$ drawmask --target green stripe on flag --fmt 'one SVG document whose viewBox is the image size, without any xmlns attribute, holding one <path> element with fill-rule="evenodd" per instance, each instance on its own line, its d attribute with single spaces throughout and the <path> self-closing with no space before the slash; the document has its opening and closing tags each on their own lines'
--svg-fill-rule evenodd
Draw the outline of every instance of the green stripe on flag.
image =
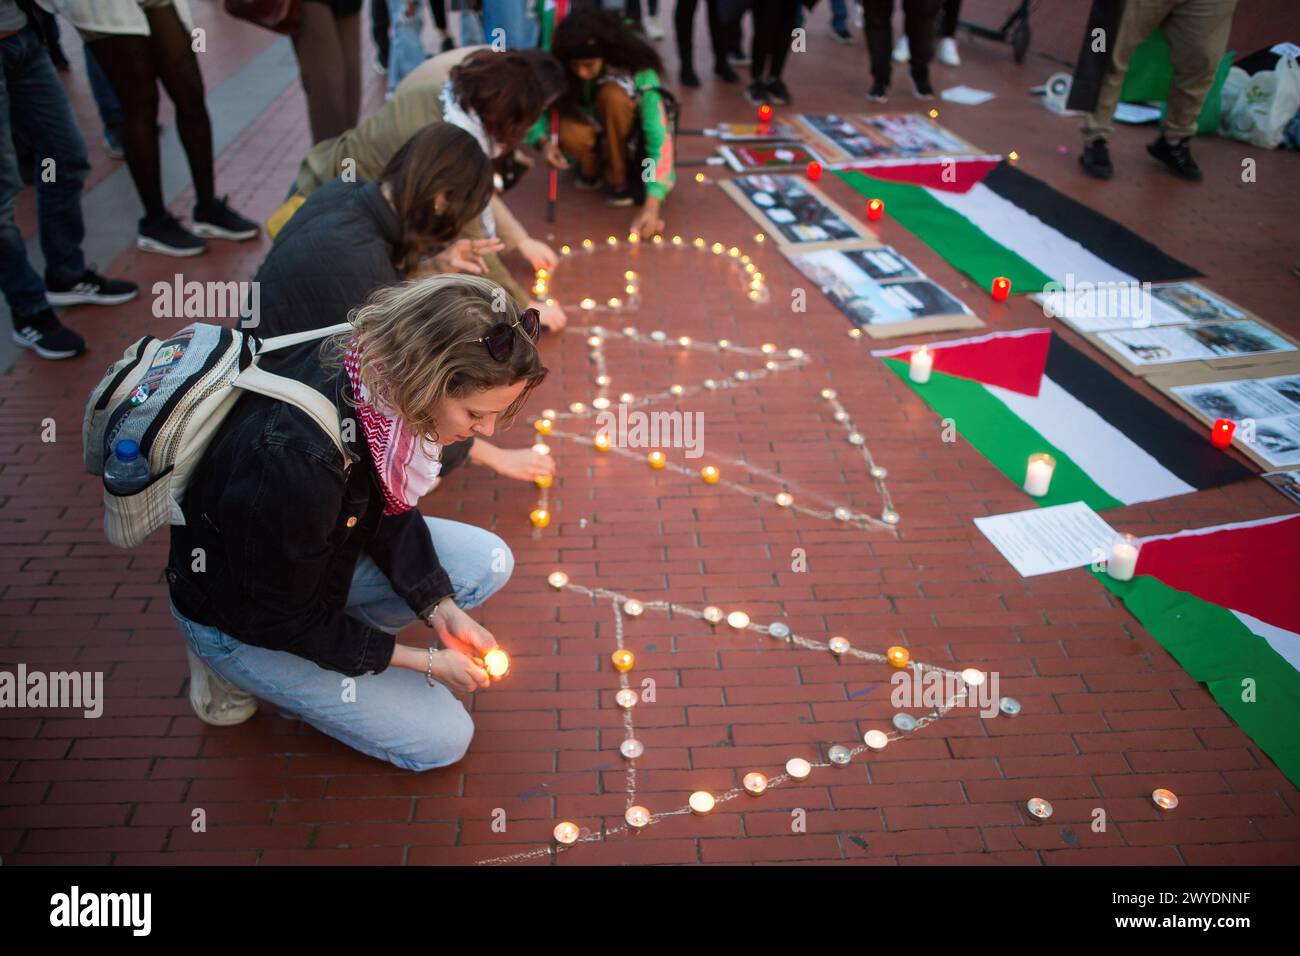
<svg viewBox="0 0 1300 956">
<path fill-rule="evenodd" d="M 884 200 L 887 212 L 920 238 L 957 269 L 969 276 L 984 290 L 990 290 L 994 277 L 1005 276 L 1011 280 L 1013 294 L 1041 292 L 1045 285 L 1054 280 L 1018 254 L 992 239 L 968 219 L 937 201 L 922 187 L 877 179 L 852 170 L 836 171 L 851 188 L 865 196 Z"/>
<path fill-rule="evenodd" d="M 1263 639 L 1249 630 L 1229 609 L 1199 599 L 1144 574 L 1128 582 L 1116 582 L 1103 572 L 1096 572 L 1104 584 L 1123 601 L 1126 607 L 1195 680 L 1205 684 L 1216 701 L 1278 766 L 1293 784 L 1300 786 L 1300 738 L 1294 731 L 1300 724 L 1300 674 Z M 1255 702 L 1242 701 L 1245 679 L 1254 681 Z"/>
<path fill-rule="evenodd" d="M 1029 454 L 1049 453 L 1057 460 L 1048 495 L 1030 499 L 1041 507 L 1082 501 L 1097 511 L 1124 504 L 1106 492 L 1076 463 L 1015 414 L 980 383 L 936 372 L 924 386 L 912 383 L 908 377 L 908 364 L 900 359 L 885 357 L 884 362 L 899 378 L 926 401 L 940 416 L 953 419 L 960 434 L 998 469 L 1019 486 L 1023 486 Z"/>
</svg>

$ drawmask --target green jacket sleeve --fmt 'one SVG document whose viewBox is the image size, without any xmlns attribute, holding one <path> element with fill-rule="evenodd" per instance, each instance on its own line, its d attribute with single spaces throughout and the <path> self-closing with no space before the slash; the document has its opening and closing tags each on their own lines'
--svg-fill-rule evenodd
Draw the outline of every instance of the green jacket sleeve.
<svg viewBox="0 0 1300 956">
<path fill-rule="evenodd" d="M 646 184 L 646 192 L 663 202 L 675 184 L 675 168 L 674 145 L 662 96 L 656 90 L 662 84 L 655 70 L 642 70 L 635 75 L 636 86 L 641 92 L 639 108 L 647 156 L 653 160 L 652 177 Z"/>
</svg>

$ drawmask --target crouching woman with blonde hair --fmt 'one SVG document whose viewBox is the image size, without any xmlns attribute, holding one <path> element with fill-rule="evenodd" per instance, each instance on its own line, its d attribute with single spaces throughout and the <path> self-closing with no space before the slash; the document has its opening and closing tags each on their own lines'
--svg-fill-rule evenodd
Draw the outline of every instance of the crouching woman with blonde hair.
<svg viewBox="0 0 1300 956">
<path fill-rule="evenodd" d="M 258 697 L 355 749 L 408 769 L 423 770 L 454 763 L 464 755 L 473 733 L 473 721 L 454 693 L 470 693 L 490 684 L 480 659 L 497 641 L 464 610 L 479 605 L 506 583 L 514 566 L 511 552 L 497 535 L 469 524 L 422 516 L 415 505 L 437 478 L 441 446 L 507 426 L 545 374 L 535 343 L 541 328 L 536 310 L 523 311 L 490 280 L 454 273 L 380 289 L 351 314 L 352 331 L 323 342 L 309 342 L 263 356 L 261 367 L 315 388 L 336 404 L 350 465 L 315 420 L 296 406 L 254 393 L 245 393 L 219 427 L 184 495 L 185 526 L 172 526 L 168 571 L 172 608 L 189 648 L 192 704 L 200 720 L 222 726 L 251 718 Z M 430 628 L 398 643 L 396 633 L 418 619 Z"/>
</svg>

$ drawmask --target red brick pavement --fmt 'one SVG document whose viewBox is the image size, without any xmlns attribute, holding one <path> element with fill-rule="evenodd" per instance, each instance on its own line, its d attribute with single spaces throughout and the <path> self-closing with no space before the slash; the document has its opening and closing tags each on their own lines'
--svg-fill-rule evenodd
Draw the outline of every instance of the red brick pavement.
<svg viewBox="0 0 1300 956">
<path fill-rule="evenodd" d="M 1003 691 L 1023 701 L 1020 718 L 986 720 L 961 712 L 847 768 L 816 770 L 809 782 L 722 804 L 711 818 L 671 817 L 633 839 L 621 833 L 533 863 L 824 863 L 1173 864 L 1295 863 L 1300 856 L 1296 789 L 1138 624 L 1084 571 L 1021 580 L 972 526 L 971 517 L 1026 507 L 1026 499 L 966 443 L 941 444 L 931 412 L 845 336 L 846 322 L 815 292 L 804 315 L 785 309 L 799 278 L 713 183 L 697 184 L 686 169 L 668 206 L 669 230 L 746 247 L 771 282 L 772 304 L 751 305 L 717 269 L 683 253 L 636 251 L 646 297 L 635 325 L 698 338 L 804 347 L 815 359 L 804 368 L 690 401 L 706 414 L 708 453 L 776 469 L 799 488 L 875 514 L 878 496 L 817 390 L 832 385 L 883 465 L 902 521 L 897 538 L 820 521 L 558 439 L 552 527 L 535 539 L 526 519 L 536 493 L 473 467 L 453 474 L 423 509 L 497 530 L 515 550 L 515 578 L 480 614 L 516 660 L 508 680 L 471 700 L 477 736 L 461 764 L 422 775 L 399 771 L 268 712 L 235 729 L 211 729 L 193 718 L 185 695 L 187 671 L 161 576 L 165 537 L 128 554 L 103 540 L 98 483 L 81 472 L 78 428 L 86 389 L 126 342 L 177 323 L 151 317 L 148 295 L 125 309 L 77 309 L 68 320 L 87 335 L 93 354 L 77 363 L 45 363 L 27 356 L 0 381 L 1 662 L 37 668 L 105 670 L 107 705 L 98 721 L 56 711 L 5 711 L 0 726 L 0 851 L 6 863 L 471 863 L 543 847 L 556 820 L 618 828 L 626 802 L 610 605 L 546 587 L 546 574 L 563 567 L 577 582 L 656 600 L 746 608 L 759 624 L 780 617 L 814 641 L 841 632 L 865 649 L 905 643 L 917 660 L 1000 671 Z M 1019 150 L 1021 166 L 1205 270 L 1210 286 L 1297 333 L 1289 158 L 1213 138 L 1195 144 L 1208 181 L 1187 187 L 1154 168 L 1141 150 L 1150 130 L 1121 129 L 1115 143 L 1118 179 L 1099 186 L 1076 173 L 1074 123 L 1050 117 L 1023 92 L 1054 69 L 1042 60 L 1015 67 L 1004 47 L 965 44 L 959 73 L 936 67 L 936 87 L 962 82 L 996 91 L 999 99 L 977 109 L 938 105 L 943 123 L 989 151 Z M 638 768 L 638 800 L 655 811 L 680 808 L 692 789 L 728 790 L 750 768 L 776 773 L 789 755 L 812 757 L 889 720 L 884 667 L 783 647 L 769 638 L 651 613 L 627 622 L 625 639 L 659 696 L 634 712 L 647 751 Z M 264 216 L 276 206 L 306 144 L 305 107 L 292 86 L 218 160 L 219 179 L 237 207 Z M 1292 507 L 1261 481 L 1108 512 L 1110 523 L 1140 534 L 1283 513 Z M 795 55 L 787 77 L 801 108 L 864 110 L 864 52 L 830 44 L 816 11 L 811 55 Z M 615 392 L 643 392 L 736 369 L 736 361 L 615 344 L 606 349 Z M 534 232 L 563 243 L 625 230 L 627 215 L 565 188 L 559 225 L 544 225 L 544 177 L 534 174 L 509 199 Z M 182 270 L 187 279 L 247 279 L 266 252 L 261 240 L 181 263 L 128 251 L 111 266 L 147 286 Z M 1045 322 L 1028 301 L 998 307 L 887 216 L 878 232 L 1000 329 Z M 572 335 L 543 345 L 551 373 L 532 410 L 594 395 L 586 349 Z M 688 127 L 750 115 L 737 90 L 712 84 L 683 96 Z M 556 276 L 562 298 L 611 294 L 624 264 L 608 255 Z M 230 55 L 204 65 L 213 84 L 259 50 L 267 38 L 218 20 L 208 43 Z M 1177 813 L 1161 817 L 1146 795 L 1163 785 L 1183 798 Z M 1056 804 L 1051 822 L 1032 821 L 1022 807 L 1035 794 Z M 838 182 L 824 188 L 852 210 L 860 201 Z M 1241 159 L 1258 160 L 1258 182 L 1240 183 Z M 807 810 L 807 833 L 791 834 L 790 810 Z M 500 440 L 527 445 L 532 433 L 523 423 Z M 900 77 L 891 109 L 914 108 Z M 190 832 L 191 811 L 206 809 L 207 833 Z M 808 571 L 790 571 L 794 547 L 806 549 Z M 1110 818 L 1104 834 L 1089 828 L 1096 806 Z M 41 443 L 43 419 L 57 422 L 57 442 Z M 508 812 L 507 834 L 490 827 L 496 807 Z M 684 138 L 681 153 L 701 156 L 705 142 Z M 379 78 L 366 75 L 368 103 L 379 101 Z"/>
</svg>

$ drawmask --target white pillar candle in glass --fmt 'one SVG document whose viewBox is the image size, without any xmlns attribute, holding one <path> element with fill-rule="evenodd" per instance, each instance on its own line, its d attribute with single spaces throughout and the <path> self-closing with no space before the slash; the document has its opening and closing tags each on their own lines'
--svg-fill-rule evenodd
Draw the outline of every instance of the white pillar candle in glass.
<svg viewBox="0 0 1300 956">
<path fill-rule="evenodd" d="M 1024 490 L 1032 496 L 1039 497 L 1046 495 L 1049 489 L 1055 466 L 1055 459 L 1049 454 L 1034 454 L 1029 457 L 1028 462 Z"/>
<path fill-rule="evenodd" d="M 933 365 L 933 356 L 929 349 L 924 345 L 911 353 L 909 368 L 909 378 L 913 383 L 923 384 L 929 381 Z"/>
<path fill-rule="evenodd" d="M 1113 579 L 1120 581 L 1128 581 L 1133 578 L 1137 564 L 1140 548 L 1139 542 L 1130 533 L 1115 537 L 1107 562 L 1107 574 Z"/>
</svg>

